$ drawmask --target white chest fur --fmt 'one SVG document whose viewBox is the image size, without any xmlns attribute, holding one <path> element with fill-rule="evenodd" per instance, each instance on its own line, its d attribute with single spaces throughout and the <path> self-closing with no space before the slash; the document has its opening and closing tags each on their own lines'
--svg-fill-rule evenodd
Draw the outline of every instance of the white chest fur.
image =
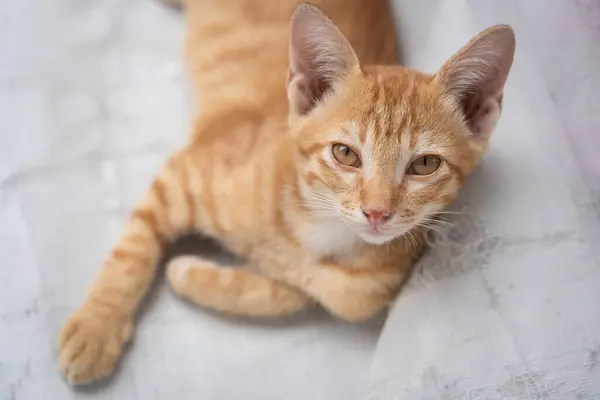
<svg viewBox="0 0 600 400">
<path fill-rule="evenodd" d="M 353 251 L 361 239 L 354 232 L 344 225 L 342 221 L 337 218 L 326 219 L 315 221 L 302 227 L 301 232 L 302 241 L 305 246 L 316 253 L 324 255 L 342 255 Z"/>
</svg>

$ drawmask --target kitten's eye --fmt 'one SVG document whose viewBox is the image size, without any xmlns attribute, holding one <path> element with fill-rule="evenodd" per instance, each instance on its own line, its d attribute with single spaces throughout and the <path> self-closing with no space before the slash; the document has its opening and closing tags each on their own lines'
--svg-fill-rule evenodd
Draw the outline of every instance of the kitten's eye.
<svg viewBox="0 0 600 400">
<path fill-rule="evenodd" d="M 337 143 L 332 146 L 332 152 L 334 157 L 340 164 L 357 168 L 361 166 L 361 162 L 359 157 L 357 153 L 345 145 L 340 143 Z"/>
<path fill-rule="evenodd" d="M 441 160 L 440 157 L 433 155 L 427 155 L 420 157 L 411 163 L 407 170 L 407 174 L 424 176 L 429 175 L 438 170 L 441 164 Z"/>
</svg>

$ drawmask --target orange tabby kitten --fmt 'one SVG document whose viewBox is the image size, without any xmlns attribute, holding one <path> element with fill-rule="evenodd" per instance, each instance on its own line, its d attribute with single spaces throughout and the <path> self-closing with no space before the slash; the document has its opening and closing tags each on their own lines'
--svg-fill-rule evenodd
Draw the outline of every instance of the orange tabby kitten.
<svg viewBox="0 0 600 400">
<path fill-rule="evenodd" d="M 424 229 L 436 214 L 454 198 L 465 177 L 481 159 L 501 110 L 503 88 L 512 63 L 515 41 L 512 29 L 499 25 L 482 32 L 445 63 L 434 76 L 396 66 L 394 30 L 386 0 L 323 0 L 315 2 L 334 17 L 337 26 L 317 7 L 290 0 L 189 0 L 185 6 L 188 20 L 187 58 L 195 92 L 204 99 L 189 144 L 170 158 L 132 214 L 121 238 L 106 260 L 84 303 L 67 322 L 60 336 L 60 368 L 69 382 L 76 384 L 94 381 L 111 373 L 133 331 L 133 316 L 154 277 L 165 245 L 181 234 L 193 231 L 212 237 L 246 260 L 248 269 L 219 266 L 203 258 L 187 256 L 169 261 L 166 276 L 173 291 L 194 303 L 231 314 L 271 318 L 298 312 L 314 302 L 346 321 L 363 321 L 379 313 L 394 299 L 411 266 L 424 249 Z"/>
</svg>

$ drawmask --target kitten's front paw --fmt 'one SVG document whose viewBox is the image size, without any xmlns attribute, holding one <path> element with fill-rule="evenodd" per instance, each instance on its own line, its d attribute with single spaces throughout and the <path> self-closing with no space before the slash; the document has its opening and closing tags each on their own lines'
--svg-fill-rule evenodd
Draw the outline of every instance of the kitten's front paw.
<svg viewBox="0 0 600 400">
<path fill-rule="evenodd" d="M 70 384 L 86 384 L 104 378 L 112 373 L 121 355 L 123 347 L 132 335 L 133 326 L 130 320 L 121 316 L 114 316 L 83 308 L 70 317 L 59 336 L 59 366 L 60 370 Z"/>
</svg>

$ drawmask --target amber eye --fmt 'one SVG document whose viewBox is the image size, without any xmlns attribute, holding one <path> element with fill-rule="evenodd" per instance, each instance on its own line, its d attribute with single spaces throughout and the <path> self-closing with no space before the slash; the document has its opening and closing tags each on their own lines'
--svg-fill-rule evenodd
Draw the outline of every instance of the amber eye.
<svg viewBox="0 0 600 400">
<path fill-rule="evenodd" d="M 361 166 L 361 163 L 358 154 L 347 146 L 341 143 L 337 143 L 332 146 L 332 152 L 334 157 L 340 164 L 357 168 Z"/>
<path fill-rule="evenodd" d="M 413 161 L 407 169 L 407 173 L 413 175 L 417 175 L 424 176 L 429 175 L 436 171 L 440 167 L 441 163 L 440 157 L 433 155 L 425 155 Z"/>
</svg>

